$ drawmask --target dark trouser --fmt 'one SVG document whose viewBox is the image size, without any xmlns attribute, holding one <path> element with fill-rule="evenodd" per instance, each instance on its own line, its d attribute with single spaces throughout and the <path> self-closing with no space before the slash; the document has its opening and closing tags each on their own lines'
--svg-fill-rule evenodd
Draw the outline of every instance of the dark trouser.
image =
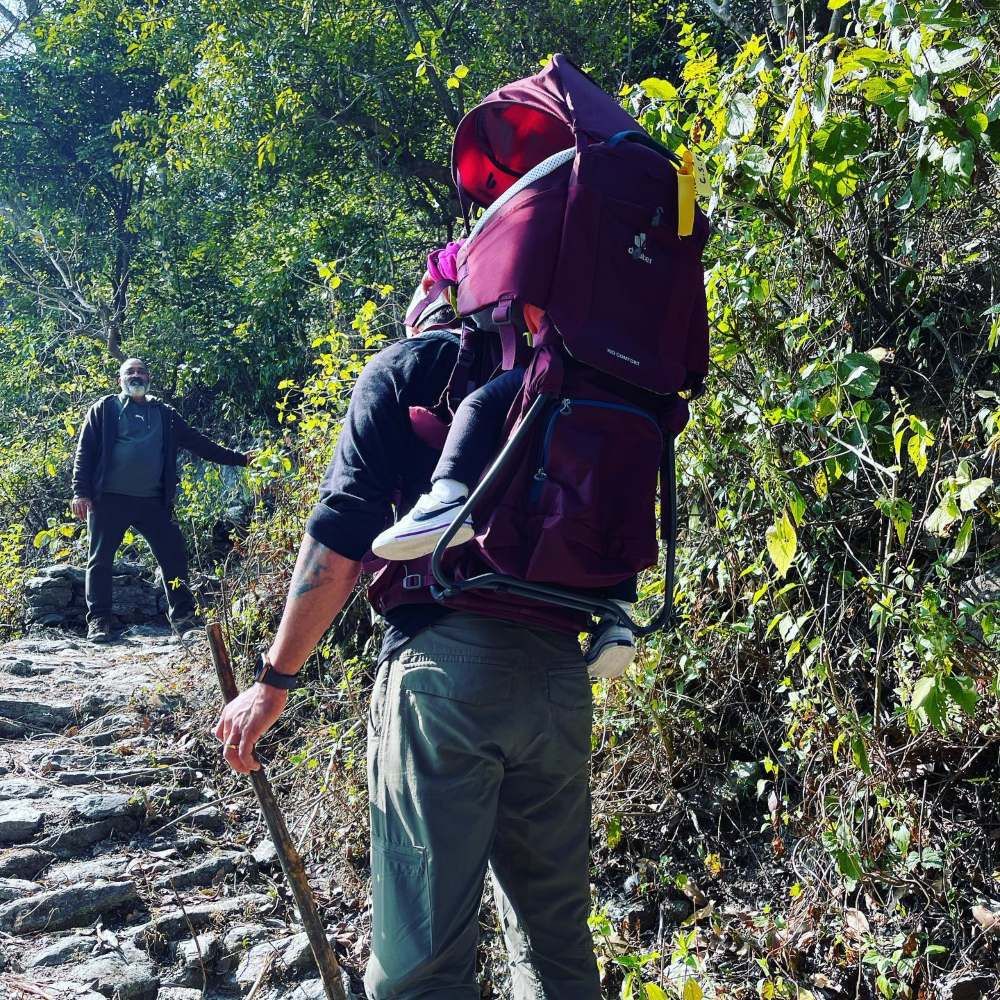
<svg viewBox="0 0 1000 1000">
<path fill-rule="evenodd" d="M 498 452 L 504 421 L 523 381 L 524 369 L 516 368 L 498 376 L 466 396 L 457 408 L 442 452 L 431 478 L 432 482 L 445 478 L 457 480 L 472 489 Z"/>
<path fill-rule="evenodd" d="M 365 986 L 372 1000 L 480 1000 L 475 971 L 479 913 L 486 873 L 489 866 L 510 958 L 514 1000 L 600 1000 L 600 988 L 588 918 L 591 906 L 589 879 L 591 690 L 583 658 L 573 637 L 467 614 L 454 613 L 420 633 L 402 652 L 379 666 L 369 720 L 368 770 L 371 828 L 373 933 Z"/>
<path fill-rule="evenodd" d="M 170 509 L 159 499 L 134 497 L 117 494 L 104 494 L 94 504 L 88 519 L 90 548 L 86 576 L 87 622 L 110 617 L 112 613 L 112 579 L 114 558 L 127 530 L 131 527 L 147 541 L 163 575 L 171 620 L 178 620 L 194 611 L 194 598 L 187 586 L 187 563 L 183 537 Z"/>
</svg>

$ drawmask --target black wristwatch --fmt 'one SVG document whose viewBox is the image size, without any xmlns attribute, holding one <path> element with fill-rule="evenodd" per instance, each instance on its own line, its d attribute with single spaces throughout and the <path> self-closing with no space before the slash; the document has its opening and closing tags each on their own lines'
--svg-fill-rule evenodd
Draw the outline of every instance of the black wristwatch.
<svg viewBox="0 0 1000 1000">
<path fill-rule="evenodd" d="M 254 680 L 272 687 L 284 690 L 290 690 L 300 687 L 300 681 L 298 675 L 283 674 L 274 669 L 264 652 L 259 652 L 256 663 L 257 667 Z"/>
</svg>

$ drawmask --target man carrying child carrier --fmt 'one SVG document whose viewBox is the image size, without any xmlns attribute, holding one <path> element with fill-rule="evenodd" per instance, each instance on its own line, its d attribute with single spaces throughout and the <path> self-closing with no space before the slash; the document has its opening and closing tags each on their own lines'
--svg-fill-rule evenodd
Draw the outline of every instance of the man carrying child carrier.
<svg viewBox="0 0 1000 1000">
<path fill-rule="evenodd" d="M 228 764 L 243 774 L 257 767 L 252 748 L 279 717 L 298 671 L 350 595 L 373 548 L 387 560 L 368 595 L 387 623 L 370 706 L 368 744 L 373 930 L 365 987 L 371 1000 L 473 1000 L 481 995 L 475 978 L 479 908 L 488 867 L 509 951 L 514 1000 L 599 1000 L 600 986 L 587 918 L 591 908 L 589 880 L 591 689 L 588 671 L 614 673 L 630 659 L 635 573 L 657 561 L 655 502 L 657 477 L 672 470 L 672 441 L 687 415 L 677 389 L 696 389 L 708 361 L 700 262 L 707 226 L 699 213 L 689 227 L 676 161 L 643 145 L 635 122 L 561 55 L 542 72 L 487 97 L 474 128 L 459 127 L 454 168 L 461 193 L 483 205 L 502 204 L 459 250 L 431 256 L 430 283 L 407 319 L 418 335 L 387 347 L 370 361 L 355 386 L 333 458 L 301 545 L 281 623 L 269 651 L 259 658 L 257 682 L 224 709 L 215 731 Z M 672 293 L 670 317 L 646 317 L 644 338 L 622 333 L 611 352 L 591 350 L 564 298 L 519 285 L 491 248 L 489 228 L 504 227 L 502 246 L 519 224 L 544 244 L 544 220 L 529 221 L 523 202 L 570 204 L 608 164 L 624 176 L 632 198 L 612 260 L 590 262 L 620 284 L 626 320 L 649 283 Z M 465 505 L 463 497 L 482 473 L 481 443 L 465 433 L 483 417 L 460 418 L 457 403 L 491 379 L 489 346 L 496 343 L 504 371 L 524 370 L 496 391 L 510 412 L 498 436 L 504 452 Z M 532 263 L 556 288 L 565 259 L 557 240 Z M 498 296 L 475 266 L 482 255 L 511 286 Z M 626 652 L 604 670 L 599 647 L 602 634 Z M 600 619 L 586 659 L 576 638 L 593 618 Z M 460 141 L 471 135 L 489 147 L 479 162 Z M 459 312 L 483 321 L 459 326 L 450 308 L 456 289 Z M 662 530 L 674 510 L 664 486 Z M 476 435 L 496 436 L 495 416 Z M 674 340 L 664 346 L 664 323 Z M 480 516 L 481 495 L 491 504 Z"/>
</svg>

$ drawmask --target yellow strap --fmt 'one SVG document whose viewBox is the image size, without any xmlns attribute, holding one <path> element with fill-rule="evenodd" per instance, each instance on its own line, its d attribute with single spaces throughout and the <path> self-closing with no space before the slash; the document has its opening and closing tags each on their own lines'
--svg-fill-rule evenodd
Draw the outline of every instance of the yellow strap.
<svg viewBox="0 0 1000 1000">
<path fill-rule="evenodd" d="M 694 222 L 696 181 L 695 183 L 693 156 L 689 150 L 685 150 L 682 156 L 682 165 L 677 168 L 678 214 L 678 235 L 682 237 L 692 235 Z"/>
</svg>

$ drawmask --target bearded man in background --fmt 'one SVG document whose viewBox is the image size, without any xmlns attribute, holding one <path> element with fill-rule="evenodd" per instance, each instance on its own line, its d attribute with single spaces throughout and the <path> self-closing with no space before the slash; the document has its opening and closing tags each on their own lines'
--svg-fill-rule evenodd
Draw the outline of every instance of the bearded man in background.
<svg viewBox="0 0 1000 1000">
<path fill-rule="evenodd" d="M 246 466 L 254 454 L 235 451 L 217 444 L 189 426 L 174 408 L 149 394 L 150 374 L 144 360 L 129 357 L 119 368 L 120 393 L 103 397 L 90 407 L 81 429 L 74 463 L 72 513 L 89 524 L 89 555 L 86 574 L 87 638 L 102 643 L 111 638 L 113 560 L 127 530 L 132 528 L 146 540 L 160 568 L 166 590 L 171 626 L 179 634 L 196 623 L 194 600 L 187 583 L 187 563 L 183 536 L 172 514 L 177 484 L 177 450 L 183 448 L 209 461 L 228 466 Z"/>
</svg>

